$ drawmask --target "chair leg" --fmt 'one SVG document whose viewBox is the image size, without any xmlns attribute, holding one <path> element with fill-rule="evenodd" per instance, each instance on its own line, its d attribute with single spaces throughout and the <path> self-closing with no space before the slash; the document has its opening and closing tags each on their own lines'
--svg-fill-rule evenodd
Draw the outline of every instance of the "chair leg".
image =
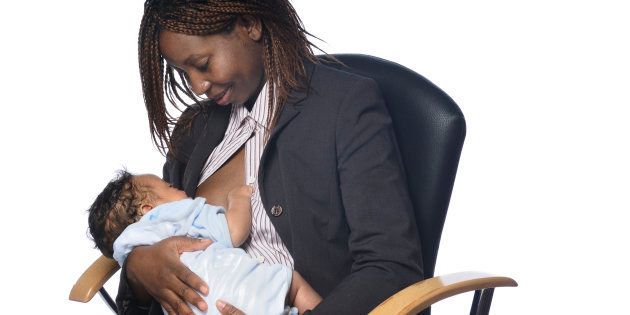
<svg viewBox="0 0 630 315">
<path fill-rule="evenodd" d="M 100 287 L 99 292 L 101 297 L 104 301 L 110 308 L 116 315 L 117 313 L 117 307 L 114 301 L 107 292 L 104 287 Z"/>
<path fill-rule="evenodd" d="M 490 308 L 493 295 L 494 288 L 485 288 L 487 289 L 476 290 L 474 294 L 473 302 L 471 308 L 470 315 L 488 315 Z"/>
</svg>

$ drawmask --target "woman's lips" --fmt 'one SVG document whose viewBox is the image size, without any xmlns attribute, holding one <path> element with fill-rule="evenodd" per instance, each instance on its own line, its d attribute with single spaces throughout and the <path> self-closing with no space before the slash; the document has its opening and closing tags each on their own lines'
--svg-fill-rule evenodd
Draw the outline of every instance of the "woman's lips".
<svg viewBox="0 0 630 315">
<path fill-rule="evenodd" d="M 213 98 L 213 99 L 217 104 L 222 105 L 226 105 L 230 102 L 229 101 L 232 91 L 232 86 L 230 86 L 227 88 L 222 92 L 218 95 Z"/>
</svg>

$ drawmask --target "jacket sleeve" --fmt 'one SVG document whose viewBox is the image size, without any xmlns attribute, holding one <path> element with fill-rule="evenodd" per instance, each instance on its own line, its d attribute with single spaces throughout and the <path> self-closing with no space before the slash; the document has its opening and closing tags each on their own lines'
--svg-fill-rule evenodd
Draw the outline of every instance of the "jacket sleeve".
<svg viewBox="0 0 630 315">
<path fill-rule="evenodd" d="M 337 116 L 336 133 L 337 164 L 343 205 L 350 234 L 348 240 L 348 247 L 353 258 L 350 274 L 313 310 L 311 314 L 365 314 L 397 291 L 413 283 L 422 279 L 421 257 L 419 239 L 400 155 L 397 146 L 391 120 L 380 92 L 375 82 L 370 79 L 360 79 L 346 96 Z"/>
<path fill-rule="evenodd" d="M 126 262 L 121 269 L 120 279 L 118 293 L 116 298 L 117 314 L 124 315 L 138 315 L 161 314 L 162 312 L 161 308 L 158 303 L 153 300 L 148 304 L 141 304 L 135 297 L 132 290 L 129 285 L 126 274 Z M 156 312 L 155 308 L 156 308 L 160 311 Z"/>
</svg>

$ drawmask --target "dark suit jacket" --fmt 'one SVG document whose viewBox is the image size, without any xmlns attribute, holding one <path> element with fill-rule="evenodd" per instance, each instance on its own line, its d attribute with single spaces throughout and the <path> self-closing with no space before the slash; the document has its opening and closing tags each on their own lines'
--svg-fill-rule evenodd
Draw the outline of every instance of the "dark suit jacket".
<svg viewBox="0 0 630 315">
<path fill-rule="evenodd" d="M 306 63 L 309 76 L 308 88 L 302 92 L 293 92 L 272 132 L 261 159 L 258 179 L 263 203 L 271 221 L 294 258 L 295 268 L 325 299 L 313 310 L 312 314 L 365 314 L 396 291 L 422 278 L 421 258 L 418 234 L 391 122 L 378 87 L 373 80 L 330 68 L 324 65 Z M 184 115 L 196 114 L 190 132 L 183 137 L 176 157 L 170 156 L 164 166 L 164 178 L 193 197 L 203 164 L 213 149 L 221 140 L 228 123 L 229 108 L 210 105 L 186 111 Z M 118 301 L 123 310 L 131 312 L 135 309 L 123 274 Z M 282 208 L 281 215 L 275 216 L 270 211 L 275 205 Z"/>
</svg>

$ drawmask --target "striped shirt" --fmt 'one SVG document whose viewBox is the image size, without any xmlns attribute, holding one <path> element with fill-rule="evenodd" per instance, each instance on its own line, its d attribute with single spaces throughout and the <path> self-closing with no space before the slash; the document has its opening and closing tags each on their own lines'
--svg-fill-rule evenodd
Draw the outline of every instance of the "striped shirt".
<svg viewBox="0 0 630 315">
<path fill-rule="evenodd" d="M 257 178 L 260 159 L 265 145 L 264 140 L 268 131 L 266 127 L 268 102 L 268 87 L 265 83 L 250 113 L 244 105 L 233 105 L 230 116 L 228 126 L 223 139 L 212 152 L 208 158 L 203 168 L 198 185 L 200 185 L 216 171 L 245 144 L 245 170 L 246 184 L 251 184 L 253 188 L 252 205 L 252 224 L 250 237 L 242 246 L 251 257 L 265 263 L 281 263 L 293 269 L 293 258 L 275 230 L 263 206 L 260 195 Z"/>
</svg>

